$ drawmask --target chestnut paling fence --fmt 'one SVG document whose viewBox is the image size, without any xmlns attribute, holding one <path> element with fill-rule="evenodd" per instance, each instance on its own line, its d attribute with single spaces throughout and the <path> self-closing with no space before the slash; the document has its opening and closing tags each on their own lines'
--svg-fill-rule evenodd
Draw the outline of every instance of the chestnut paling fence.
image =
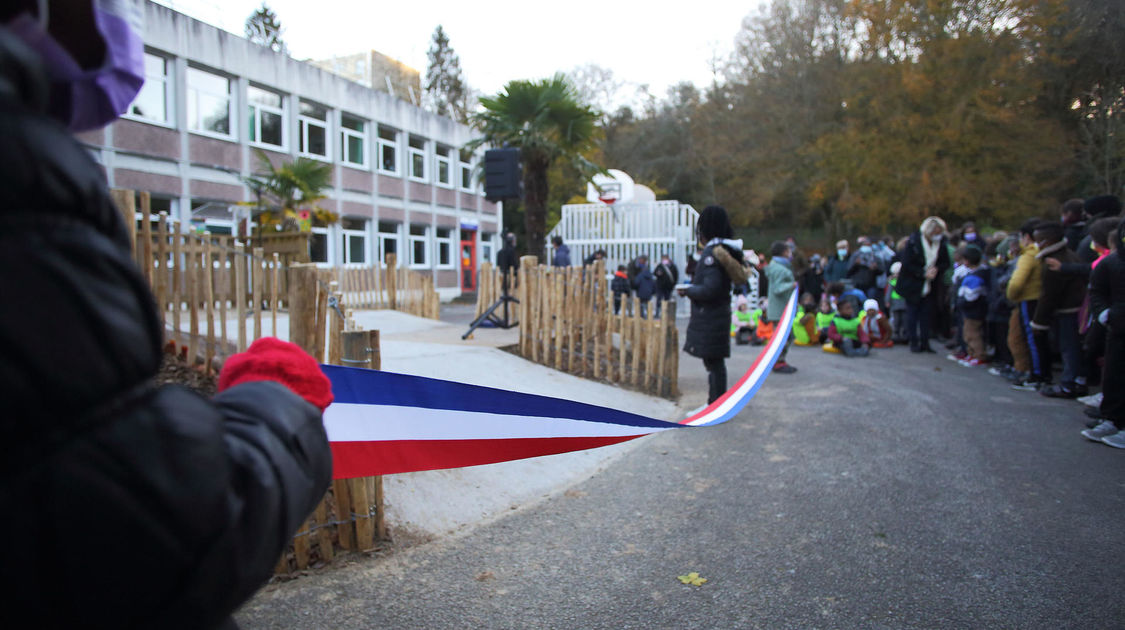
<svg viewBox="0 0 1125 630">
<path fill-rule="evenodd" d="M 129 225 L 135 260 L 152 290 L 164 328 L 166 341 L 193 366 L 212 374 L 227 356 L 246 349 L 252 341 L 266 335 L 286 336 L 320 362 L 380 369 L 379 332 L 359 330 L 348 309 L 393 309 L 437 320 L 440 304 L 431 278 L 406 269 L 397 269 L 393 255 L 388 255 L 387 269 L 376 266 L 323 269 L 308 263 L 308 235 L 288 233 L 262 236 L 244 244 L 231 236 L 183 232 L 164 214 L 152 214 L 149 194 L 115 188 L 111 195 Z M 328 561 L 340 550 L 370 550 L 385 537 L 381 477 L 334 481 L 326 496 L 294 538 L 276 567 L 278 576 Z"/>
<path fill-rule="evenodd" d="M 583 377 L 607 382 L 670 398 L 678 396 L 678 332 L 675 326 L 675 300 L 664 302 L 660 318 L 655 317 L 655 297 L 647 306 L 647 318 L 641 316 L 641 303 L 636 297 L 626 300 L 618 314 L 613 313 L 613 302 L 603 260 L 584 267 L 557 268 L 538 264 L 536 256 L 522 257 L 518 275 L 510 281 L 509 293 L 518 299 L 518 304 L 511 304 L 512 319 L 519 322 L 519 354 L 529 360 Z M 501 296 L 503 279 L 499 271 L 487 265 L 482 265 L 478 287 L 477 316 L 483 313 Z"/>
</svg>

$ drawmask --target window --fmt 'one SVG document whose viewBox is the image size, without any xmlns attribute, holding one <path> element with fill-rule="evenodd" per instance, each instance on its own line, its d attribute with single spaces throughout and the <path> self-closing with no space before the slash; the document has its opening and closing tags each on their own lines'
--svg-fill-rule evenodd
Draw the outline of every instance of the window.
<svg viewBox="0 0 1125 630">
<path fill-rule="evenodd" d="M 280 147 L 284 147 L 284 123 L 283 98 L 281 94 L 250 86 L 247 93 L 247 97 L 249 109 L 248 130 L 248 138 L 251 143 Z"/>
<path fill-rule="evenodd" d="M 329 154 L 327 122 L 328 118 L 328 111 L 326 107 L 301 101 L 298 119 L 299 127 L 299 153 L 310 156 L 327 158 Z"/>
<path fill-rule="evenodd" d="M 425 139 L 413 136 L 409 137 L 409 153 L 410 167 L 409 174 L 411 178 L 416 180 L 425 181 L 425 147 L 426 143 Z"/>
<path fill-rule="evenodd" d="M 436 174 L 437 183 L 444 187 L 452 187 L 453 183 L 452 174 L 452 168 L 449 148 L 442 145 L 437 145 L 435 154 Z"/>
<path fill-rule="evenodd" d="M 479 260 L 488 262 L 495 264 L 493 258 L 494 242 L 495 234 L 489 233 L 483 233 L 480 243 L 481 252 Z"/>
<path fill-rule="evenodd" d="M 330 259 L 328 228 L 327 224 L 320 220 L 314 217 L 312 220 L 311 233 L 309 243 L 309 250 L 310 262 L 314 263 L 323 264 L 329 263 Z"/>
<path fill-rule="evenodd" d="M 188 129 L 193 131 L 224 136 L 232 136 L 230 82 L 228 78 L 220 76 L 194 68 L 188 68 L 187 73 L 188 103 Z"/>
<path fill-rule="evenodd" d="M 347 114 L 341 114 L 341 132 L 340 136 L 341 154 L 341 161 L 353 165 L 366 167 L 366 154 L 365 150 L 366 138 L 366 121 Z"/>
<path fill-rule="evenodd" d="M 379 169 L 384 172 L 392 174 L 398 174 L 397 149 L 398 133 L 393 129 L 380 125 L 378 127 L 378 153 Z"/>
<path fill-rule="evenodd" d="M 462 190 L 472 192 L 473 167 L 472 163 L 473 159 L 472 153 L 464 150 L 459 151 L 460 165 L 460 174 L 459 185 Z"/>
<path fill-rule="evenodd" d="M 367 224 L 366 219 L 352 218 L 341 219 L 343 264 L 364 264 L 366 260 Z"/>
<path fill-rule="evenodd" d="M 427 226 L 411 225 L 409 229 L 409 247 L 410 261 L 409 263 L 411 267 L 425 267 L 427 264 L 428 242 L 428 233 L 429 229 Z"/>
<path fill-rule="evenodd" d="M 385 267 L 388 253 L 398 255 L 399 228 L 399 224 L 383 221 L 378 222 L 378 244 L 379 250 L 378 254 L 379 260 Z"/>
<path fill-rule="evenodd" d="M 436 228 L 435 241 L 437 252 L 436 267 L 449 268 L 453 267 L 454 231 L 450 228 L 440 228 Z"/>
<path fill-rule="evenodd" d="M 145 81 L 141 90 L 127 112 L 127 116 L 163 124 L 172 124 L 173 120 L 169 106 L 171 102 L 169 91 L 170 83 L 168 79 L 168 60 L 162 57 L 145 52 L 144 55 Z"/>
</svg>

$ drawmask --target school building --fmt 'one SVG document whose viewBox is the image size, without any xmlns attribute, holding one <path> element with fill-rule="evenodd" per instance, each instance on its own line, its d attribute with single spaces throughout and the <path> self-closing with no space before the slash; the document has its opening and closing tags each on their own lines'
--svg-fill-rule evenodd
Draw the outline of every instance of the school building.
<svg viewBox="0 0 1125 630">
<path fill-rule="evenodd" d="M 105 129 L 79 135 L 104 168 L 110 186 L 150 192 L 154 212 L 167 211 L 183 230 L 201 229 L 217 233 L 250 234 L 252 205 L 258 198 L 239 178 L 259 172 L 259 150 L 275 165 L 301 156 L 332 164 L 333 181 L 318 205 L 340 216 L 338 224 L 311 226 L 310 257 L 323 266 L 385 264 L 387 254 L 395 253 L 399 265 L 431 274 L 442 297 L 448 299 L 475 288 L 478 261 L 492 260 L 500 244 L 501 206 L 485 200 L 474 170 L 484 151 L 471 154 L 460 149 L 475 136 L 469 127 L 422 109 L 405 100 L 271 50 L 153 2 L 144 3 L 146 84 L 127 114 Z"/>
</svg>

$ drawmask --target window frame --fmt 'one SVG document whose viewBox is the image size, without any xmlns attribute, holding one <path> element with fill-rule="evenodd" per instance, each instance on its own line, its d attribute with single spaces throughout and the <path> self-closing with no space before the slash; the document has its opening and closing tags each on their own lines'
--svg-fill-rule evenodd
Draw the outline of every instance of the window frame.
<svg viewBox="0 0 1125 630">
<path fill-rule="evenodd" d="M 332 136 L 330 132 L 331 108 L 314 102 L 301 99 L 298 103 L 297 111 L 298 127 L 298 155 L 318 160 L 332 162 L 333 156 L 331 141 Z M 325 154 L 312 153 L 307 150 L 309 145 L 308 138 L 309 126 L 319 127 L 323 130 L 324 138 Z M 306 115 L 303 110 L 305 106 L 324 109 L 324 118 L 320 119 L 313 116 Z"/>
<path fill-rule="evenodd" d="M 341 111 L 339 119 L 340 139 L 340 163 L 351 168 L 369 170 L 368 141 L 367 143 L 368 131 L 372 123 L 364 118 Z M 356 163 L 348 159 L 349 138 L 357 138 L 361 144 L 360 157 L 363 163 Z M 359 122 L 363 127 L 363 131 L 358 131 L 344 124 L 345 117 Z"/>
<path fill-rule="evenodd" d="M 407 149 L 408 163 L 408 178 L 412 181 L 425 183 L 429 181 L 427 178 L 426 157 L 426 146 L 430 143 L 424 138 L 412 135 L 408 137 Z M 415 174 L 415 165 L 421 165 L 422 173 L 420 176 Z M 422 144 L 421 148 L 413 146 L 416 139 Z M 416 162 L 415 157 L 421 158 Z"/>
<path fill-rule="evenodd" d="M 145 49 L 143 54 L 146 61 L 151 57 L 161 60 L 163 67 L 163 72 L 159 78 L 149 74 L 148 63 L 145 64 L 144 85 L 121 118 L 169 128 L 176 128 L 175 102 L 173 88 L 175 84 L 173 77 L 174 59 L 165 56 Z M 163 88 L 164 110 L 164 120 L 150 118 L 140 114 L 134 114 L 131 110 L 145 89 L 157 81 L 161 83 Z"/>
<path fill-rule="evenodd" d="M 381 125 L 376 125 L 377 161 L 377 168 L 378 172 L 398 177 L 402 177 L 402 171 L 399 147 L 399 142 L 401 131 L 389 126 Z M 384 166 L 384 149 L 390 148 L 394 153 L 394 170 L 387 170 Z M 383 130 L 389 131 L 394 139 L 388 139 L 383 137 Z"/>
<path fill-rule="evenodd" d="M 454 179 L 453 162 L 451 156 L 452 148 L 442 145 L 435 145 L 435 157 L 434 182 L 436 186 L 448 189 L 455 189 L 457 186 Z M 445 168 L 447 181 L 441 182 L 441 172 L 443 165 Z"/>
<path fill-rule="evenodd" d="M 404 262 L 401 257 L 401 241 L 402 223 L 397 223 L 390 221 L 377 221 L 375 226 L 376 242 L 377 249 L 376 254 L 380 268 L 386 268 L 386 252 L 384 242 L 391 239 L 395 244 L 395 250 L 397 267 L 402 267 Z M 394 232 L 386 232 L 382 230 L 384 224 L 394 226 Z"/>
<path fill-rule="evenodd" d="M 238 141 L 238 128 L 235 103 L 235 80 L 229 76 L 210 71 L 206 69 L 193 66 L 188 66 L 184 82 L 187 94 L 187 101 L 186 124 L 188 132 L 213 138 L 231 141 Z M 227 90 L 225 96 L 227 103 L 227 116 L 228 132 L 224 133 L 202 128 L 193 128 L 192 115 L 194 96 L 200 93 L 211 96 L 220 96 L 218 93 L 192 86 L 191 79 L 194 73 L 202 74 L 221 79 L 227 82 Z M 195 104 L 195 113 L 199 114 L 198 104 Z"/>
<path fill-rule="evenodd" d="M 414 269 L 428 269 L 431 256 L 431 246 L 430 242 L 432 234 L 431 226 L 422 224 L 411 224 L 407 231 L 407 248 L 409 255 L 409 268 Z M 419 263 L 415 258 L 415 245 L 421 243 L 423 247 L 423 260 Z M 422 234 L 414 234 L 414 228 L 422 228 Z"/>
<path fill-rule="evenodd" d="M 369 249 L 368 245 L 370 220 L 360 217 L 342 217 L 340 222 L 341 244 L 341 265 L 366 265 L 369 257 Z M 363 239 L 361 250 L 363 260 L 356 262 L 351 260 L 352 248 L 350 239 L 354 237 L 359 237 Z M 360 229 L 346 227 L 347 221 L 361 221 L 364 227 Z"/>
<path fill-rule="evenodd" d="M 435 245 L 434 268 L 439 269 L 451 269 L 455 268 L 455 246 L 458 241 L 458 236 L 457 229 L 452 227 L 435 226 L 433 232 Z M 443 247 L 445 247 L 448 261 L 444 263 L 442 261 L 442 255 Z M 448 236 L 441 236 L 442 230 L 448 230 Z"/>
<path fill-rule="evenodd" d="M 286 94 L 257 85 L 252 84 L 247 87 L 246 102 L 247 109 L 255 109 L 256 114 L 252 113 L 248 114 L 247 144 L 254 147 L 283 152 L 288 151 L 288 118 L 286 114 Z M 280 115 L 281 144 L 277 145 L 261 141 L 261 119 L 260 115 L 262 112 Z M 257 90 L 278 96 L 280 101 L 280 108 L 251 101 L 250 90 Z M 249 136 L 251 129 L 255 132 L 256 140 L 251 140 Z"/>
</svg>

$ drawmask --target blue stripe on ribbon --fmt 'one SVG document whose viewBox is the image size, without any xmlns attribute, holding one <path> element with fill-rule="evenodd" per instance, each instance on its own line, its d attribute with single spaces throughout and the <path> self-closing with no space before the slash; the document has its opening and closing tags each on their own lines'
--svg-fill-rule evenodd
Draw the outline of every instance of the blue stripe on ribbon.
<svg viewBox="0 0 1125 630">
<path fill-rule="evenodd" d="M 683 426 L 614 409 L 583 403 L 537 395 L 389 372 L 321 364 L 321 368 L 331 381 L 335 402 L 412 407 L 569 419 L 650 428 L 666 428 Z"/>
</svg>

